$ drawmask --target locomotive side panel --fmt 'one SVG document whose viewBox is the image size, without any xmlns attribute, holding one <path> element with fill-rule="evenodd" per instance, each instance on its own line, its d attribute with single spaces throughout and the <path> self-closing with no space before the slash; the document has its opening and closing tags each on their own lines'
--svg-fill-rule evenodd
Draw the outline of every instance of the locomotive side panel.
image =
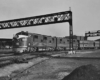
<svg viewBox="0 0 100 80">
<path fill-rule="evenodd" d="M 54 37 L 44 35 L 36 34 L 31 34 L 31 35 L 28 39 L 28 44 L 26 44 L 30 47 L 36 48 L 41 49 L 39 48 L 43 49 L 47 49 L 48 50 L 52 48 L 54 50 L 56 46 L 56 38 Z"/>
<path fill-rule="evenodd" d="M 82 49 L 94 49 L 95 45 L 94 47 L 94 41 L 90 40 L 85 40 L 83 41 L 79 41 L 79 48 Z"/>
<path fill-rule="evenodd" d="M 73 39 L 73 49 L 76 50 L 78 49 L 78 40 L 77 39 Z"/>
<path fill-rule="evenodd" d="M 99 49 L 100 47 L 100 41 L 94 41 L 94 43 L 95 49 Z"/>
<path fill-rule="evenodd" d="M 69 48 L 69 44 L 66 38 L 59 38 L 61 37 L 57 38 L 57 49 L 60 50 L 68 50 Z"/>
</svg>

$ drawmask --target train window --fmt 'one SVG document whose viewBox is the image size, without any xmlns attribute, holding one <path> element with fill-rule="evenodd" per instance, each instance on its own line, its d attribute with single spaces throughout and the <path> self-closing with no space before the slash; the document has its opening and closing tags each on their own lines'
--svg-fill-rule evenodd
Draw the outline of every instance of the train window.
<svg viewBox="0 0 100 80">
<path fill-rule="evenodd" d="M 43 40 L 40 41 L 43 42 Z"/>
<path fill-rule="evenodd" d="M 62 39 L 60 39 L 60 43 L 62 43 Z"/>
<path fill-rule="evenodd" d="M 62 40 L 63 39 L 60 39 L 60 43 Z"/>
<path fill-rule="evenodd" d="M 34 35 L 34 38 L 38 38 L 38 36 L 36 35 Z"/>
<path fill-rule="evenodd" d="M 54 41 L 54 38 L 51 39 Z"/>
<path fill-rule="evenodd" d="M 51 41 L 48 42 L 51 43 Z"/>
<path fill-rule="evenodd" d="M 47 40 L 47 38 L 48 37 L 44 36 L 44 39 Z"/>
</svg>

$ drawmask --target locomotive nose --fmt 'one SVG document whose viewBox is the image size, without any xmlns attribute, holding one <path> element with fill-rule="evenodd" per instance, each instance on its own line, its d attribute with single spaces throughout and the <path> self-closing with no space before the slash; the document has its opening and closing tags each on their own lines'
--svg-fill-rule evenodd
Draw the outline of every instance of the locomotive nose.
<svg viewBox="0 0 100 80">
<path fill-rule="evenodd" d="M 13 48 L 13 52 L 16 53 L 24 53 L 22 52 L 26 51 L 27 47 L 21 47 L 17 48 Z"/>
</svg>

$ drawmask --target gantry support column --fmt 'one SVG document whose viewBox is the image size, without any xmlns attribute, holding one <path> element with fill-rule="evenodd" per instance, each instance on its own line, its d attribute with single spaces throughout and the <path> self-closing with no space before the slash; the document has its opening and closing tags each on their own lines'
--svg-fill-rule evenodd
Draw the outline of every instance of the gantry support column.
<svg viewBox="0 0 100 80">
<path fill-rule="evenodd" d="M 70 10 L 70 17 L 71 17 L 69 21 L 69 48 L 72 52 L 73 50 L 73 30 L 72 17 L 72 12 Z"/>
</svg>

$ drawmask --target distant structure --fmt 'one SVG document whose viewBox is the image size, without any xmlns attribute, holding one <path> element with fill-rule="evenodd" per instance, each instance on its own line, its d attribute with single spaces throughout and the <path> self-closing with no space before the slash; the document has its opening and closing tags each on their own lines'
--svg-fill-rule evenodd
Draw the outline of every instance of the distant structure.
<svg viewBox="0 0 100 80">
<path fill-rule="evenodd" d="M 83 40 L 81 41 L 86 40 L 87 40 L 87 37 L 83 36 L 81 36 L 73 35 L 73 39 L 76 40 Z M 69 36 L 64 37 L 67 38 L 69 39 Z"/>
<path fill-rule="evenodd" d="M 94 31 L 87 31 L 85 34 L 86 37 L 93 37 L 100 36 L 100 30 L 96 30 Z"/>
<path fill-rule="evenodd" d="M 12 39 L 4 38 L 0 38 L 0 49 L 8 49 L 12 48 Z"/>
</svg>

